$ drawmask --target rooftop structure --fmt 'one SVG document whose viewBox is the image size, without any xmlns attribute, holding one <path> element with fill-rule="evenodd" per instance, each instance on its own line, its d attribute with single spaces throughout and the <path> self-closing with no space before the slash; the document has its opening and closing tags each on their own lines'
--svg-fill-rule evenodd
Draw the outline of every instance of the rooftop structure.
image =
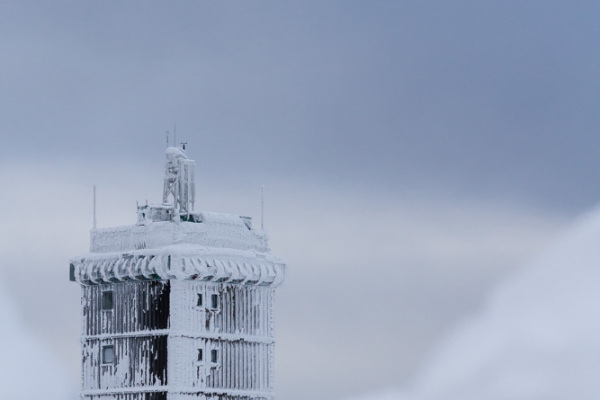
<svg viewBox="0 0 600 400">
<path fill-rule="evenodd" d="M 91 230 L 90 254 L 71 259 L 70 279 L 82 285 L 82 398 L 88 400 L 182 400 L 186 399 L 223 400 L 273 399 L 273 291 L 284 280 L 285 262 L 269 253 L 267 233 L 253 227 L 251 217 L 195 211 L 194 163 L 181 148 L 167 148 L 162 204 L 138 206 L 136 225 Z"/>
</svg>

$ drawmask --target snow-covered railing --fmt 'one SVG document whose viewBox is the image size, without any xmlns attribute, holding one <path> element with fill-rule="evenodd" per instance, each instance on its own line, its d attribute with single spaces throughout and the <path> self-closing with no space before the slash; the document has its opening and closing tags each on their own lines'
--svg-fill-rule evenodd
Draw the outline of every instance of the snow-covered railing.
<svg viewBox="0 0 600 400">
<path fill-rule="evenodd" d="M 218 248 L 229 248 L 241 250 L 254 250 L 262 252 L 269 252 L 267 232 L 250 228 L 247 218 L 234 215 L 214 213 L 198 213 L 202 222 L 150 222 L 146 224 L 99 229 L 93 229 L 91 233 L 90 252 L 95 253 L 118 252 L 133 250 L 157 248 L 170 245 L 186 243 Z"/>
<path fill-rule="evenodd" d="M 137 280 L 164 280 L 168 279 L 197 280 L 263 286 L 277 286 L 284 280 L 285 268 L 284 262 L 275 256 L 249 251 L 201 248 L 187 245 L 176 245 L 157 250 L 142 250 L 126 253 L 91 254 L 86 257 L 71 259 L 70 279 L 85 285 L 90 285 Z"/>
</svg>

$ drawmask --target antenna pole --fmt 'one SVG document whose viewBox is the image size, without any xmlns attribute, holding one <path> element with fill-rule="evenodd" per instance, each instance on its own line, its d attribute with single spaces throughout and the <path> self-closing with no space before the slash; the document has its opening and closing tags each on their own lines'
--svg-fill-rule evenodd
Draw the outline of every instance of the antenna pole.
<svg viewBox="0 0 600 400">
<path fill-rule="evenodd" d="M 265 189 L 264 185 L 262 186 L 261 187 L 261 230 L 264 230 L 264 189 Z"/>
<path fill-rule="evenodd" d="M 177 140 L 176 137 L 176 124 L 174 124 L 174 138 L 173 147 L 176 147 Z"/>
<path fill-rule="evenodd" d="M 96 208 L 96 185 L 94 185 L 93 188 L 93 229 L 96 229 L 97 227 Z"/>
</svg>

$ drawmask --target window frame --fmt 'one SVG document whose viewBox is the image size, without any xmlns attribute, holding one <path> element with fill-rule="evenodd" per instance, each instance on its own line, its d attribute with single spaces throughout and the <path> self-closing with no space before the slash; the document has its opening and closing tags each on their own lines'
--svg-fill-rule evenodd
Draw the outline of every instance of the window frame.
<svg viewBox="0 0 600 400">
<path fill-rule="evenodd" d="M 219 309 L 219 295 L 215 293 L 211 294 L 211 309 Z"/>
<path fill-rule="evenodd" d="M 114 308 L 114 290 L 110 289 L 107 289 L 102 291 L 101 303 L 101 307 L 102 311 L 112 311 Z M 107 304 L 110 304 L 110 307 L 107 306 Z"/>
<path fill-rule="evenodd" d="M 114 365 L 116 361 L 115 348 L 116 347 L 112 344 L 108 345 L 103 345 L 101 348 L 101 357 L 100 364 L 104 366 L 107 366 Z M 111 353 L 112 360 L 108 361 L 107 360 L 107 353 L 106 353 L 109 349 Z"/>
</svg>

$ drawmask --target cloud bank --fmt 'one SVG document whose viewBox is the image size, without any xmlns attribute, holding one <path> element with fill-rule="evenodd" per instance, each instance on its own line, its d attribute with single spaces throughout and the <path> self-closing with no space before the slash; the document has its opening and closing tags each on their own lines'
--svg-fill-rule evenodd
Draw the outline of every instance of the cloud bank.
<svg viewBox="0 0 600 400">
<path fill-rule="evenodd" d="M 523 270 L 519 271 L 492 293 L 485 309 L 476 317 L 466 322 L 442 343 L 418 376 L 411 388 L 403 391 L 393 391 L 360 398 L 360 400 L 427 400 L 482 399 L 495 400 L 518 399 L 527 400 L 542 399 L 547 400 L 572 398 L 581 399 L 597 399 L 600 395 L 600 321 L 597 317 L 600 300 L 598 289 L 600 282 L 600 248 L 597 243 L 600 236 L 600 207 L 583 218 L 554 245 Z"/>
<path fill-rule="evenodd" d="M 2 398 L 14 400 L 29 400 L 33 399 L 64 400 L 75 397 L 73 392 L 56 361 L 50 356 L 48 350 L 33 336 L 23 327 L 12 301 L 6 296 L 4 282 L 0 281 L 0 317 L 2 321 L 0 332 L 0 353 L 2 357 L 0 364 L 0 386 L 2 393 Z M 38 296 L 38 300 L 45 301 L 43 297 Z M 54 309 L 58 319 L 59 310 Z"/>
<path fill-rule="evenodd" d="M 276 375 L 278 397 L 293 400 L 309 398 L 316 400 L 342 399 L 351 394 L 406 382 L 429 348 L 459 317 L 477 309 L 487 289 L 498 279 L 549 240 L 563 223 L 553 216 L 488 201 L 467 202 L 416 193 L 402 198 L 381 192 L 300 182 L 267 182 L 265 226 L 271 235 L 273 252 L 289 261 L 288 280 L 278 294 L 276 313 L 277 327 Z M 19 198 L 20 207 L 29 213 L 15 213 L 13 196 L 0 197 L 0 215 L 3 225 L 0 243 L 0 270 L 28 328 L 44 340 L 46 347 L 64 363 L 75 388 L 80 377 L 79 321 L 79 286 L 68 281 L 68 258 L 87 252 L 92 216 L 92 183 L 98 183 L 98 224 L 102 227 L 135 223 L 135 202 L 162 198 L 162 154 L 154 170 L 140 169 L 137 165 L 87 166 L 66 164 L 62 167 L 19 163 L 2 165 L 0 181 L 8 193 L 20 193 L 26 188 L 28 195 Z M 238 213 L 260 218 L 260 186 L 242 180 L 233 182 L 198 176 L 198 207 L 203 210 Z M 62 313 L 61 323 L 57 325 L 55 313 L 48 313 L 49 307 Z M 355 360 L 377 360 L 368 369 Z M 46 301 L 40 303 L 38 293 L 45 293 Z"/>
</svg>

